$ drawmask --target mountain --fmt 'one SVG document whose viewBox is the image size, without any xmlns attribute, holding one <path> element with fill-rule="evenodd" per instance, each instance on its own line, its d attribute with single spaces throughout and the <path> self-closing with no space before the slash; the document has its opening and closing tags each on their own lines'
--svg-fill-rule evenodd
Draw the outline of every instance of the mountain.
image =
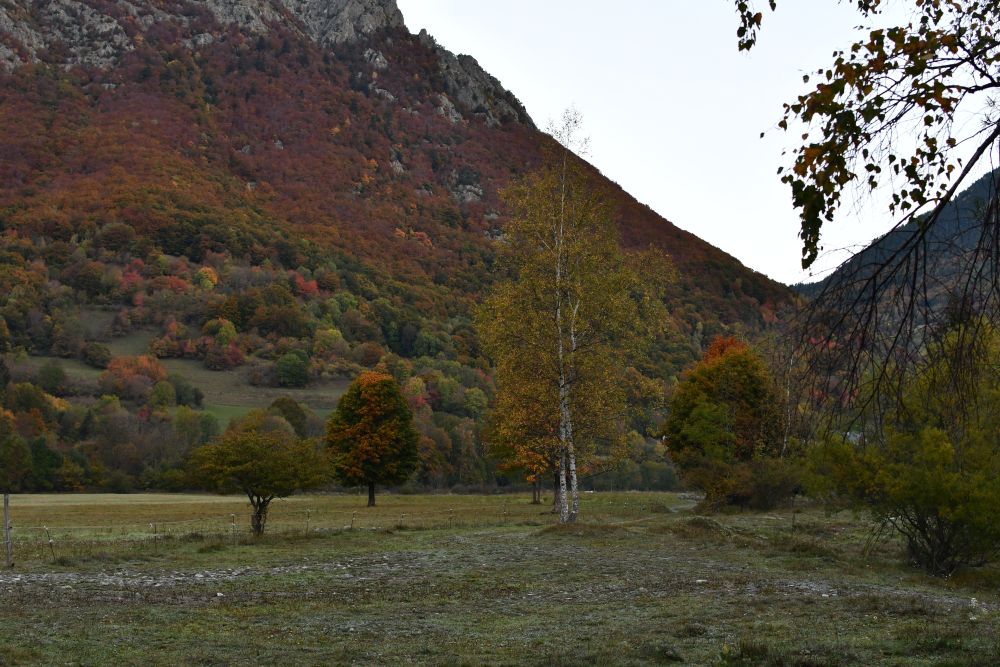
<svg viewBox="0 0 1000 667">
<path fill-rule="evenodd" d="M 288 391 L 313 410 L 328 410 L 345 380 L 364 367 L 382 365 L 401 381 L 421 426 L 424 484 L 477 483 L 491 479 L 477 430 L 493 386 L 468 313 L 494 278 L 493 265 L 506 214 L 498 193 L 513 179 L 537 167 L 554 140 L 538 131 L 521 103 L 470 56 L 452 54 L 424 32 L 411 35 L 394 0 L 0 0 L 0 316 L 0 343 L 29 354 L 13 357 L 15 379 L 39 383 L 38 366 L 46 358 L 62 358 L 70 380 L 48 387 L 73 406 L 51 403 L 34 422 L 18 416 L 45 397 L 7 406 L 25 437 L 42 437 L 92 485 L 103 470 L 116 470 L 134 484 L 148 474 L 158 485 L 197 435 L 181 443 L 169 407 L 194 383 L 215 415 L 226 417 Z M 614 184 L 606 183 L 617 207 L 623 245 L 629 250 L 657 246 L 670 255 L 679 275 L 670 295 L 671 320 L 637 373 L 661 381 L 679 372 L 717 332 L 742 331 L 752 335 L 773 326 L 794 301 L 790 291 L 657 215 Z M 109 357 L 122 357 L 97 379 L 72 364 L 106 365 Z M 127 455 L 109 414 L 130 424 Z M 155 355 L 162 370 L 128 357 L 142 351 Z M 154 391 L 170 374 L 174 395 Z"/>
<path fill-rule="evenodd" d="M 984 175 L 956 196 L 942 211 L 936 222 L 925 231 L 928 216 L 922 216 L 879 237 L 821 281 L 794 285 L 793 289 L 808 298 L 816 298 L 829 288 L 848 291 L 871 279 L 881 267 L 892 267 L 900 264 L 904 251 L 918 246 L 937 285 L 931 288 L 930 295 L 934 308 L 945 308 L 950 294 L 959 287 L 953 280 L 965 266 L 978 244 L 983 230 L 982 219 L 988 205 L 995 195 L 1000 177 L 1000 168 Z"/>
</svg>

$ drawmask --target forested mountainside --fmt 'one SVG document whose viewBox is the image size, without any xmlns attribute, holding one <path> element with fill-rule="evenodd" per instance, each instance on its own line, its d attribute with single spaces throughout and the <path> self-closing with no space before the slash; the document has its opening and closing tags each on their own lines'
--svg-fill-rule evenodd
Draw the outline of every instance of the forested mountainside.
<svg viewBox="0 0 1000 667">
<path fill-rule="evenodd" d="M 279 391 L 298 387 L 307 410 L 327 411 L 345 382 L 362 368 L 380 366 L 395 374 L 415 411 L 422 438 L 421 482 L 431 485 L 492 483 L 494 466 L 484 455 L 479 429 L 493 390 L 489 364 L 478 347 L 469 311 L 494 278 L 495 248 L 504 228 L 503 186 L 540 165 L 551 138 L 538 131 L 521 104 L 470 57 L 452 55 L 425 33 L 409 33 L 394 0 L 0 0 L 0 336 L 13 374 L 1 421 L 34 444 L 37 489 L 116 485 L 170 486 L 187 448 L 210 437 L 226 417 L 269 402 Z M 666 382 L 691 361 L 714 334 L 730 331 L 759 332 L 775 324 L 792 302 L 792 292 L 670 223 L 609 182 L 625 248 L 660 247 L 678 268 L 661 337 L 634 371 L 637 387 Z M 273 410 L 308 434 L 322 428 L 284 403 Z M 654 420 L 655 400 L 637 408 L 634 426 L 640 433 Z M 217 378 L 224 375 L 260 389 L 245 396 Z"/>
<path fill-rule="evenodd" d="M 974 251 L 983 231 L 982 218 L 995 189 L 995 184 L 1000 175 L 1000 170 L 994 170 L 977 180 L 944 208 L 938 221 L 927 232 L 924 252 L 932 260 L 931 264 L 942 269 L 941 275 L 949 276 L 948 266 L 956 264 L 961 258 Z M 891 262 L 893 255 L 919 235 L 925 218 L 920 218 L 909 223 L 880 237 L 821 281 L 796 285 L 792 288 L 808 298 L 817 297 L 827 285 L 859 285 L 872 274 L 873 270 Z M 945 295 L 942 291 L 941 307 L 946 305 Z"/>
</svg>

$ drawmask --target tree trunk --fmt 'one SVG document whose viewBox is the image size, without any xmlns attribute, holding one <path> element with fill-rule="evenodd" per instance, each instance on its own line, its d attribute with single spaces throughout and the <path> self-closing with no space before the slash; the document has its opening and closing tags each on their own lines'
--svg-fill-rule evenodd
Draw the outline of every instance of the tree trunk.
<svg viewBox="0 0 1000 667">
<path fill-rule="evenodd" d="M 560 417 L 559 434 L 562 451 L 560 462 L 560 488 L 561 492 L 560 515 L 560 523 L 570 523 L 575 521 L 578 510 L 578 494 L 576 472 L 576 462 L 573 444 L 573 433 L 570 388 L 564 373 L 560 381 L 559 395 L 560 409 Z M 570 491 L 573 496 L 573 508 L 571 512 L 567 493 L 567 476 L 569 476 Z M 560 358 L 562 352 L 560 347 Z"/>
<path fill-rule="evenodd" d="M 375 507 L 375 483 L 371 481 L 368 485 L 368 507 Z"/>
<path fill-rule="evenodd" d="M 532 499 L 531 504 L 536 505 L 541 504 L 541 485 L 539 480 L 536 476 L 532 483 Z"/>
<path fill-rule="evenodd" d="M 252 533 L 256 538 L 263 534 L 265 529 L 270 498 L 259 498 L 251 499 L 253 510 L 251 517 L 251 525 Z"/>
<path fill-rule="evenodd" d="M 557 469 L 554 473 L 553 482 L 553 500 L 552 513 L 558 513 L 560 505 L 560 493 L 559 474 Z"/>
<path fill-rule="evenodd" d="M 559 475 L 559 511 L 560 523 L 569 523 L 569 511 L 567 491 L 567 465 L 565 452 L 560 458 Z"/>
<path fill-rule="evenodd" d="M 4 537 L 6 557 L 6 566 L 11 569 L 14 565 L 13 558 L 11 531 L 9 501 L 9 493 L 4 493 L 3 502 L 3 515 Z"/>
<path fill-rule="evenodd" d="M 579 493 L 575 451 L 570 441 L 567 453 L 570 486 L 571 503 L 567 520 L 568 523 L 575 523 L 579 513 Z"/>
</svg>

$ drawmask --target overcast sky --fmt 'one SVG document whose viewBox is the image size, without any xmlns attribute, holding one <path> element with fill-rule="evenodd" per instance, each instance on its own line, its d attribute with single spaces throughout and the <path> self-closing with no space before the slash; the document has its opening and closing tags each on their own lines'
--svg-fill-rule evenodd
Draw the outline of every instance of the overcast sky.
<svg viewBox="0 0 1000 667">
<path fill-rule="evenodd" d="M 446 49 L 472 55 L 520 99 L 541 128 L 571 105 L 582 113 L 591 142 L 590 161 L 614 181 L 669 220 L 737 257 L 745 264 L 786 284 L 811 279 L 801 270 L 797 215 L 790 205 L 790 194 L 776 176 L 783 148 L 793 147 L 796 136 L 776 130 L 783 104 L 803 92 L 802 74 L 831 63 L 831 52 L 849 45 L 861 18 L 844 2 L 816 0 L 779 3 L 779 12 L 766 18 L 760 44 L 748 55 L 736 49 L 737 20 L 731 0 L 501 0 L 397 0 L 411 32 L 426 28 Z M 823 234 L 826 250 L 856 246 L 887 230 L 890 218 L 879 206 L 862 205 L 847 212 Z M 845 254 L 832 252 L 817 262 L 827 269 L 842 260 Z"/>
</svg>

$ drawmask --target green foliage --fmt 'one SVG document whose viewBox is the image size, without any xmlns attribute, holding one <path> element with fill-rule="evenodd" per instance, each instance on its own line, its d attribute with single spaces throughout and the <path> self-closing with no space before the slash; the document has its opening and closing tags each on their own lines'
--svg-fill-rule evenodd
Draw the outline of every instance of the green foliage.
<svg viewBox="0 0 1000 667">
<path fill-rule="evenodd" d="M 255 509 L 250 524 L 255 535 L 264 533 L 269 503 L 275 498 L 286 497 L 298 491 L 315 487 L 327 481 L 329 468 L 328 460 L 318 452 L 314 441 L 291 438 L 277 431 L 264 432 L 248 429 L 229 431 L 216 440 L 193 451 L 190 458 L 189 468 L 194 480 L 208 488 L 223 493 L 239 492 L 246 495 Z"/>
<path fill-rule="evenodd" d="M 11 493 L 20 491 L 33 469 L 31 452 L 27 444 L 13 429 L 13 421 L 8 413 L 0 416 L 3 422 L 0 426 L 0 493 Z"/>
<path fill-rule="evenodd" d="M 28 478 L 27 487 L 34 491 L 53 491 L 57 472 L 63 464 L 64 458 L 60 453 L 50 448 L 45 437 L 40 436 L 32 439 L 29 445 L 31 456 L 31 472 Z"/>
<path fill-rule="evenodd" d="M 408 480 L 419 464 L 418 434 L 413 425 L 412 413 L 392 376 L 368 371 L 359 376 L 340 399 L 336 410 L 328 421 L 326 442 L 333 458 L 336 477 L 345 485 L 367 485 L 369 489 L 369 506 L 375 505 L 374 488 L 376 484 L 399 484 Z"/>
<path fill-rule="evenodd" d="M 303 353 L 296 351 L 282 355 L 276 362 L 275 366 L 278 382 L 281 386 L 290 387 L 302 387 L 309 383 L 309 369 L 308 358 Z"/>
<path fill-rule="evenodd" d="M 219 435 L 220 429 L 218 422 L 213 415 L 193 410 L 185 406 L 181 405 L 176 411 L 173 417 L 172 424 L 174 432 L 180 437 L 186 451 L 204 444 Z"/>
<path fill-rule="evenodd" d="M 225 347 L 234 342 L 237 338 L 237 332 L 233 323 L 226 319 L 221 318 L 208 321 L 203 327 L 202 332 L 208 336 L 212 336 L 219 347 Z"/>
<path fill-rule="evenodd" d="M 64 391 L 67 380 L 67 375 L 62 365 L 58 361 L 52 360 L 48 360 L 38 371 L 36 380 L 39 386 L 47 393 L 56 395 L 60 394 Z"/>
<path fill-rule="evenodd" d="M 961 567 L 986 563 L 1000 552 L 1000 454 L 995 441 L 1000 423 L 1000 338 L 992 331 L 988 341 L 979 341 L 959 374 L 951 372 L 955 361 L 947 356 L 959 353 L 964 344 L 956 333 L 949 336 L 939 357 L 907 386 L 901 404 L 879 420 L 883 425 L 866 430 L 855 444 L 845 438 L 830 438 L 817 447 L 812 458 L 815 490 L 845 499 L 858 509 L 870 509 L 878 520 L 903 535 L 912 561 L 933 575 L 948 576 Z"/>
<path fill-rule="evenodd" d="M 729 503 L 764 508 L 769 508 L 786 499 L 796 490 L 798 483 L 793 467 L 782 460 L 784 431 L 781 404 L 772 378 L 760 358 L 745 345 L 730 338 L 720 338 L 712 343 L 701 362 L 689 371 L 678 385 L 669 403 L 670 412 L 664 424 L 663 432 L 671 457 L 688 483 L 703 490 L 710 506 Z"/>
<path fill-rule="evenodd" d="M 153 407 L 159 409 L 164 409 L 172 407 L 177 404 L 177 396 L 173 384 L 163 379 L 155 384 L 150 395 L 149 404 Z"/>
<path fill-rule="evenodd" d="M 89 342 L 84 347 L 82 353 L 82 357 L 85 363 L 95 368 L 104 369 L 108 366 L 111 361 L 113 356 L 110 350 L 106 345 L 96 342 Z"/>
<path fill-rule="evenodd" d="M 291 426 L 299 438 L 305 437 L 308 415 L 301 405 L 291 397 L 283 396 L 274 400 L 270 405 L 270 409 L 281 415 Z"/>
<path fill-rule="evenodd" d="M 200 407 L 202 404 L 204 396 L 202 390 L 196 387 L 186 377 L 176 374 L 169 374 L 167 380 L 173 387 L 177 405 L 185 406 Z"/>
</svg>

